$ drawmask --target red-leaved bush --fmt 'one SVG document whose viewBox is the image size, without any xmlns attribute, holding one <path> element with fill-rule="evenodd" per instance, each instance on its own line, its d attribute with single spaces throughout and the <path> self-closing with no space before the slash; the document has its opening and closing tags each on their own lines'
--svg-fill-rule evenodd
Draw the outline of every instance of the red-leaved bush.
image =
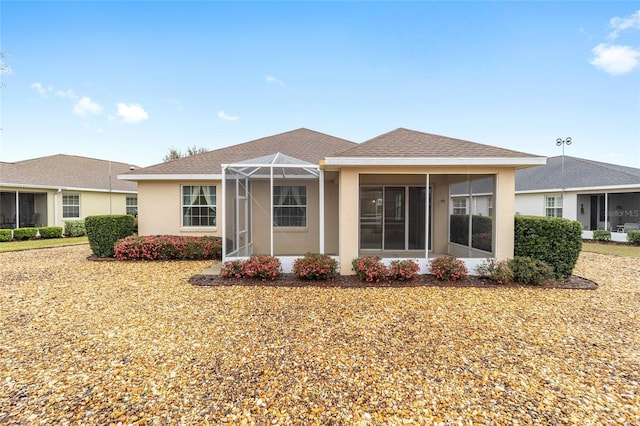
<svg viewBox="0 0 640 426">
<path fill-rule="evenodd" d="M 417 262 L 410 259 L 404 260 L 397 260 L 391 261 L 389 271 L 389 275 L 390 279 L 402 281 L 411 280 L 418 272 L 420 268 Z"/>
<path fill-rule="evenodd" d="M 308 253 L 303 257 L 295 260 L 293 266 L 293 273 L 298 279 L 307 280 L 326 280 L 336 277 L 337 269 L 338 264 L 336 260 L 327 255 Z"/>
<path fill-rule="evenodd" d="M 439 257 L 431 261 L 431 274 L 441 281 L 456 281 L 464 279 L 468 273 L 464 262 L 458 259 L 454 256 L 448 256 Z"/>
<path fill-rule="evenodd" d="M 220 276 L 224 278 L 254 278 L 264 280 L 275 280 L 280 274 L 282 270 L 280 260 L 276 257 L 263 255 L 259 256 L 251 256 L 249 259 L 224 262 L 221 267 Z"/>
<path fill-rule="evenodd" d="M 359 258 L 353 259 L 352 264 L 353 269 L 360 280 L 366 282 L 373 282 L 377 283 L 386 280 L 388 277 L 389 271 L 387 267 L 381 262 L 381 258 L 378 256 L 364 256 Z"/>
<path fill-rule="evenodd" d="M 178 260 L 221 259 L 221 239 L 218 237 L 199 237 L 181 236 L 161 235 L 159 236 L 131 236 L 118 240 L 114 247 L 114 257 L 119 260 Z"/>
</svg>

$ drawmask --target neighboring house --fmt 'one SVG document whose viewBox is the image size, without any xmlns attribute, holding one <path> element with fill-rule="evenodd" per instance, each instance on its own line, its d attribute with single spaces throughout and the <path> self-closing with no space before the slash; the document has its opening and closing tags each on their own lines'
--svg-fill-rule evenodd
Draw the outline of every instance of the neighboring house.
<svg viewBox="0 0 640 426">
<path fill-rule="evenodd" d="M 517 214 L 530 215 L 563 217 L 581 222 L 584 230 L 583 234 L 584 238 L 590 238 L 593 230 L 606 229 L 618 234 L 613 235 L 614 240 L 626 241 L 626 231 L 640 228 L 640 169 L 567 156 L 564 156 L 564 167 L 562 156 L 549 157 L 546 165 L 519 170 L 516 174 L 516 200 L 515 209 Z"/>
<path fill-rule="evenodd" d="M 257 254 L 276 255 L 282 260 L 285 269 L 289 269 L 293 259 L 310 251 L 331 254 L 340 260 L 341 274 L 352 275 L 351 260 L 362 255 L 379 255 L 387 261 L 393 258 L 418 258 L 425 272 L 427 259 L 446 254 L 457 255 L 473 267 L 486 258 L 506 259 L 513 256 L 515 171 L 521 168 L 544 164 L 546 158 L 491 146 L 399 128 L 360 144 L 306 129 L 300 129 L 137 170 L 118 177 L 137 182 L 139 195 L 139 234 L 215 235 L 223 238 L 223 258 L 227 260 Z M 493 214 L 480 224 L 464 215 L 451 215 L 451 186 L 462 182 L 472 186 L 478 182 L 487 182 L 494 203 Z"/>
<path fill-rule="evenodd" d="M 137 213 L 137 187 L 135 183 L 117 179 L 117 175 L 132 170 L 135 166 L 122 163 L 69 155 L 60 154 L 10 163 L 0 161 L 0 228 L 63 226 L 66 219 L 82 219 L 89 215 Z"/>
</svg>

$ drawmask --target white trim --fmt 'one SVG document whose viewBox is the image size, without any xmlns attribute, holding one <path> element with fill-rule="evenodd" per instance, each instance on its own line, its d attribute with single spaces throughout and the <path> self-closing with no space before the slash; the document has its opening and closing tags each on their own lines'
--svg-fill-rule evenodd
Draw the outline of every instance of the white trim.
<svg viewBox="0 0 640 426">
<path fill-rule="evenodd" d="M 136 174 L 138 175 L 130 174 L 120 175 L 117 176 L 119 180 L 137 181 L 140 180 L 186 180 L 221 180 L 223 175 L 221 174 Z"/>
<path fill-rule="evenodd" d="M 0 186 L 0 191 L 7 192 L 14 191 L 10 188 L 19 188 L 23 190 L 25 189 L 48 190 L 54 190 L 58 191 L 60 189 L 67 191 L 97 192 L 104 193 L 120 193 L 137 194 L 137 191 L 127 190 L 113 189 L 110 191 L 107 187 L 106 189 L 92 188 L 75 187 L 42 185 L 32 184 L 24 184 L 2 183 Z"/>
<path fill-rule="evenodd" d="M 564 192 L 596 193 L 609 192 L 625 189 L 634 190 L 640 190 L 640 184 L 630 184 L 626 185 L 607 186 L 591 187 L 585 187 L 565 188 Z M 527 194 L 542 193 L 561 192 L 561 188 L 548 188 L 544 189 L 520 190 L 515 190 L 515 194 Z"/>
<path fill-rule="evenodd" d="M 546 165 L 546 157 L 490 157 L 486 158 L 478 157 L 327 157 L 324 164 L 336 166 L 464 166 L 468 165 L 487 166 L 493 166 L 498 165 L 502 166 L 513 165 Z"/>
<path fill-rule="evenodd" d="M 320 169 L 319 172 L 319 187 L 318 191 L 319 195 L 319 254 L 325 254 L 325 246 L 324 248 L 325 240 L 325 214 L 324 210 L 325 206 L 325 199 L 324 176 L 324 170 Z"/>
</svg>

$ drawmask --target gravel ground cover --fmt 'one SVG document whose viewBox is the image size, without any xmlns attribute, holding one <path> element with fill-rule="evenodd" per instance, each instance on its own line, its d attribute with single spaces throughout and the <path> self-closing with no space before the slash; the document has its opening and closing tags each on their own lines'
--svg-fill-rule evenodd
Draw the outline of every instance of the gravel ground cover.
<svg viewBox="0 0 640 426">
<path fill-rule="evenodd" d="M 597 290 L 453 287 L 349 288 L 249 286 L 192 286 L 187 280 L 210 265 L 206 262 L 91 262 L 87 245 L 0 254 L 0 424 L 463 424 L 640 424 L 640 311 L 640 259 L 582 253 L 575 273 L 600 284 Z"/>
</svg>

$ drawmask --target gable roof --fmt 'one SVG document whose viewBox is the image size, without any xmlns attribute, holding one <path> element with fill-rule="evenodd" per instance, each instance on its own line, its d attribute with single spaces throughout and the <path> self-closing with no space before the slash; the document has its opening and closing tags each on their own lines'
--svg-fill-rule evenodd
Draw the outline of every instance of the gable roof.
<svg viewBox="0 0 640 426">
<path fill-rule="evenodd" d="M 131 165 L 123 163 L 70 155 L 58 154 L 10 163 L 0 162 L 0 186 L 7 186 L 73 189 L 84 189 L 104 191 L 129 191 L 134 192 L 138 189 L 136 183 L 117 180 L 117 175 L 130 171 Z"/>
<path fill-rule="evenodd" d="M 142 180 L 149 179 L 169 179 L 184 176 L 215 178 L 222 174 L 221 165 L 235 163 L 249 159 L 281 153 L 287 156 L 317 165 L 321 160 L 327 156 L 352 147 L 358 144 L 353 142 L 304 128 L 294 130 L 219 149 L 140 169 L 122 176 L 122 179 Z"/>
<path fill-rule="evenodd" d="M 519 165 L 544 164 L 544 157 L 458 139 L 411 130 L 403 128 L 399 128 L 376 137 L 327 159 L 326 164 L 346 165 L 379 164 L 391 165 L 395 164 L 436 165 L 508 164 Z"/>
<path fill-rule="evenodd" d="M 640 187 L 640 169 L 595 161 L 569 156 L 564 156 L 564 179 L 562 175 L 562 156 L 549 157 L 546 165 L 516 171 L 516 192 L 525 191 L 554 190 L 560 190 L 563 185 L 565 189 L 580 188 L 591 188 L 625 186 L 635 186 Z"/>
</svg>

